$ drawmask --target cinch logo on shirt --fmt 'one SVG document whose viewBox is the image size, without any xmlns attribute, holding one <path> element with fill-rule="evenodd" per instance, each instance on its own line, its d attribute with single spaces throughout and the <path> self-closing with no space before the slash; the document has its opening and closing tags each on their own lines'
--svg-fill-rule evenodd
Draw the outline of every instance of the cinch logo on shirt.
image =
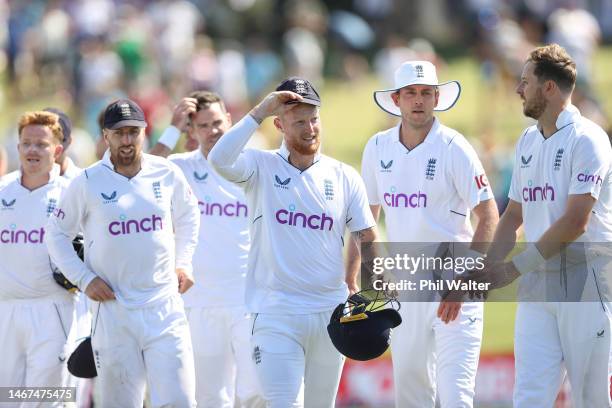
<svg viewBox="0 0 612 408">
<path fill-rule="evenodd" d="M 109 233 L 114 236 L 145 232 L 149 232 L 163 229 L 162 218 L 154 214 L 150 217 L 146 217 L 138 220 L 134 219 L 129 219 L 129 221 L 125 215 L 120 215 L 120 221 L 113 221 L 108 226 Z"/>
<path fill-rule="evenodd" d="M 602 180 L 601 176 L 600 176 L 596 174 L 591 175 L 583 173 L 579 173 L 581 174 L 578 174 L 577 179 L 579 182 L 591 182 L 595 184 L 596 185 L 601 184 L 603 180 Z"/>
<path fill-rule="evenodd" d="M 246 205 L 238 201 L 232 203 L 222 204 L 210 201 L 210 196 L 205 196 L 205 202 L 201 201 L 198 201 L 198 205 L 200 210 L 201 215 L 205 215 L 209 216 L 213 215 L 235 217 L 241 217 L 239 216 L 247 217 L 248 210 Z"/>
<path fill-rule="evenodd" d="M 525 202 L 546 201 L 555 201 L 555 192 L 553 187 L 547 183 L 543 187 L 538 186 L 534 187 L 531 186 L 532 182 L 529 180 L 529 187 L 524 187 L 522 191 L 522 197 Z"/>
<path fill-rule="evenodd" d="M 65 212 L 60 208 L 57 207 L 52 210 L 52 215 L 53 215 L 59 219 L 63 219 L 62 220 L 65 218 Z"/>
<path fill-rule="evenodd" d="M 6 244 L 20 244 L 18 243 L 26 244 L 30 243 L 37 244 L 41 244 L 43 243 L 45 231 L 44 228 L 35 229 L 28 231 L 22 230 L 18 230 L 15 224 L 11 224 L 9 229 L 5 229 L 0 231 L 0 242 Z"/>
<path fill-rule="evenodd" d="M 275 215 L 276 221 L 280 224 L 294 226 L 316 230 L 326 230 L 331 231 L 333 224 L 333 219 L 324 213 L 320 215 L 308 215 L 301 212 L 295 212 L 295 205 L 290 205 L 288 209 L 281 209 L 277 211 Z"/>
<path fill-rule="evenodd" d="M 383 196 L 383 200 L 387 206 L 395 208 L 401 207 L 406 208 L 418 208 L 423 207 L 424 209 L 427 205 L 427 195 L 419 191 L 416 193 L 411 194 L 397 193 L 395 191 L 395 187 L 392 187 L 389 193 L 385 193 Z"/>
</svg>

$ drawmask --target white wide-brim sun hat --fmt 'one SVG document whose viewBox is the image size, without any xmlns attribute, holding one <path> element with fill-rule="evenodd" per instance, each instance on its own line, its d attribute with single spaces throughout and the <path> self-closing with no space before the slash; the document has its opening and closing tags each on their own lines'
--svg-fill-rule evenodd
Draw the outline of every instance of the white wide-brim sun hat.
<svg viewBox="0 0 612 408">
<path fill-rule="evenodd" d="M 399 107 L 395 105 L 391 95 L 400 89 L 412 85 L 429 85 L 438 87 L 439 93 L 439 100 L 433 111 L 445 111 L 453 107 L 459 98 L 461 91 L 461 87 L 458 81 L 455 80 L 442 83 L 438 82 L 435 65 L 428 61 L 409 61 L 404 63 L 395 71 L 394 80 L 394 88 L 374 92 L 374 99 L 378 106 L 386 112 L 396 116 L 402 116 Z"/>
</svg>

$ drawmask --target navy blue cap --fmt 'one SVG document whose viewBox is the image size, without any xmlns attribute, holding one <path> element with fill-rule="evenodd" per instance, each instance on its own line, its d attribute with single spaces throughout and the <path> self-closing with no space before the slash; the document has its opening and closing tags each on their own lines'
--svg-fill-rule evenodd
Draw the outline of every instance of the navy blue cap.
<svg viewBox="0 0 612 408">
<path fill-rule="evenodd" d="M 276 89 L 276 91 L 290 91 L 298 94 L 303 97 L 302 103 L 310 104 L 316 106 L 321 106 L 321 101 L 320 97 L 318 93 L 312 84 L 307 80 L 302 78 L 296 77 L 290 77 L 282 82 Z"/>
<path fill-rule="evenodd" d="M 135 102 L 128 99 L 120 99 L 109 104 L 105 110 L 103 124 L 104 128 L 109 129 L 118 129 L 124 127 L 130 126 L 144 128 L 147 126 L 144 113 L 142 109 Z"/>
</svg>

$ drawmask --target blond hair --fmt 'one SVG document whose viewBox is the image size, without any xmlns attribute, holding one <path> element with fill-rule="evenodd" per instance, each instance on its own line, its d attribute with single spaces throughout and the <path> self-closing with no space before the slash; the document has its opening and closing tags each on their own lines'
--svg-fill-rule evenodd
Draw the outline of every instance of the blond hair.
<svg viewBox="0 0 612 408">
<path fill-rule="evenodd" d="M 47 126 L 51 130 L 54 140 L 61 144 L 63 141 L 63 133 L 58 115 L 54 113 L 43 111 L 35 111 L 33 112 L 27 112 L 22 115 L 18 123 L 18 132 L 20 136 L 25 127 L 31 125 Z"/>
</svg>

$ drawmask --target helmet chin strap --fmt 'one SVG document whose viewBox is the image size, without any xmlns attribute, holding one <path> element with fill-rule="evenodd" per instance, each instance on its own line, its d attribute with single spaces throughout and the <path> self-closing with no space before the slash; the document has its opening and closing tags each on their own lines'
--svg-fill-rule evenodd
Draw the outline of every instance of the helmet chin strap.
<svg viewBox="0 0 612 408">
<path fill-rule="evenodd" d="M 373 289 L 365 289 L 352 295 L 347 300 L 348 312 L 343 313 L 345 316 L 354 315 L 368 311 L 373 312 L 385 309 L 390 305 L 390 308 L 399 311 L 401 307 L 401 303 L 394 297 L 389 296 L 386 292 Z"/>
</svg>

